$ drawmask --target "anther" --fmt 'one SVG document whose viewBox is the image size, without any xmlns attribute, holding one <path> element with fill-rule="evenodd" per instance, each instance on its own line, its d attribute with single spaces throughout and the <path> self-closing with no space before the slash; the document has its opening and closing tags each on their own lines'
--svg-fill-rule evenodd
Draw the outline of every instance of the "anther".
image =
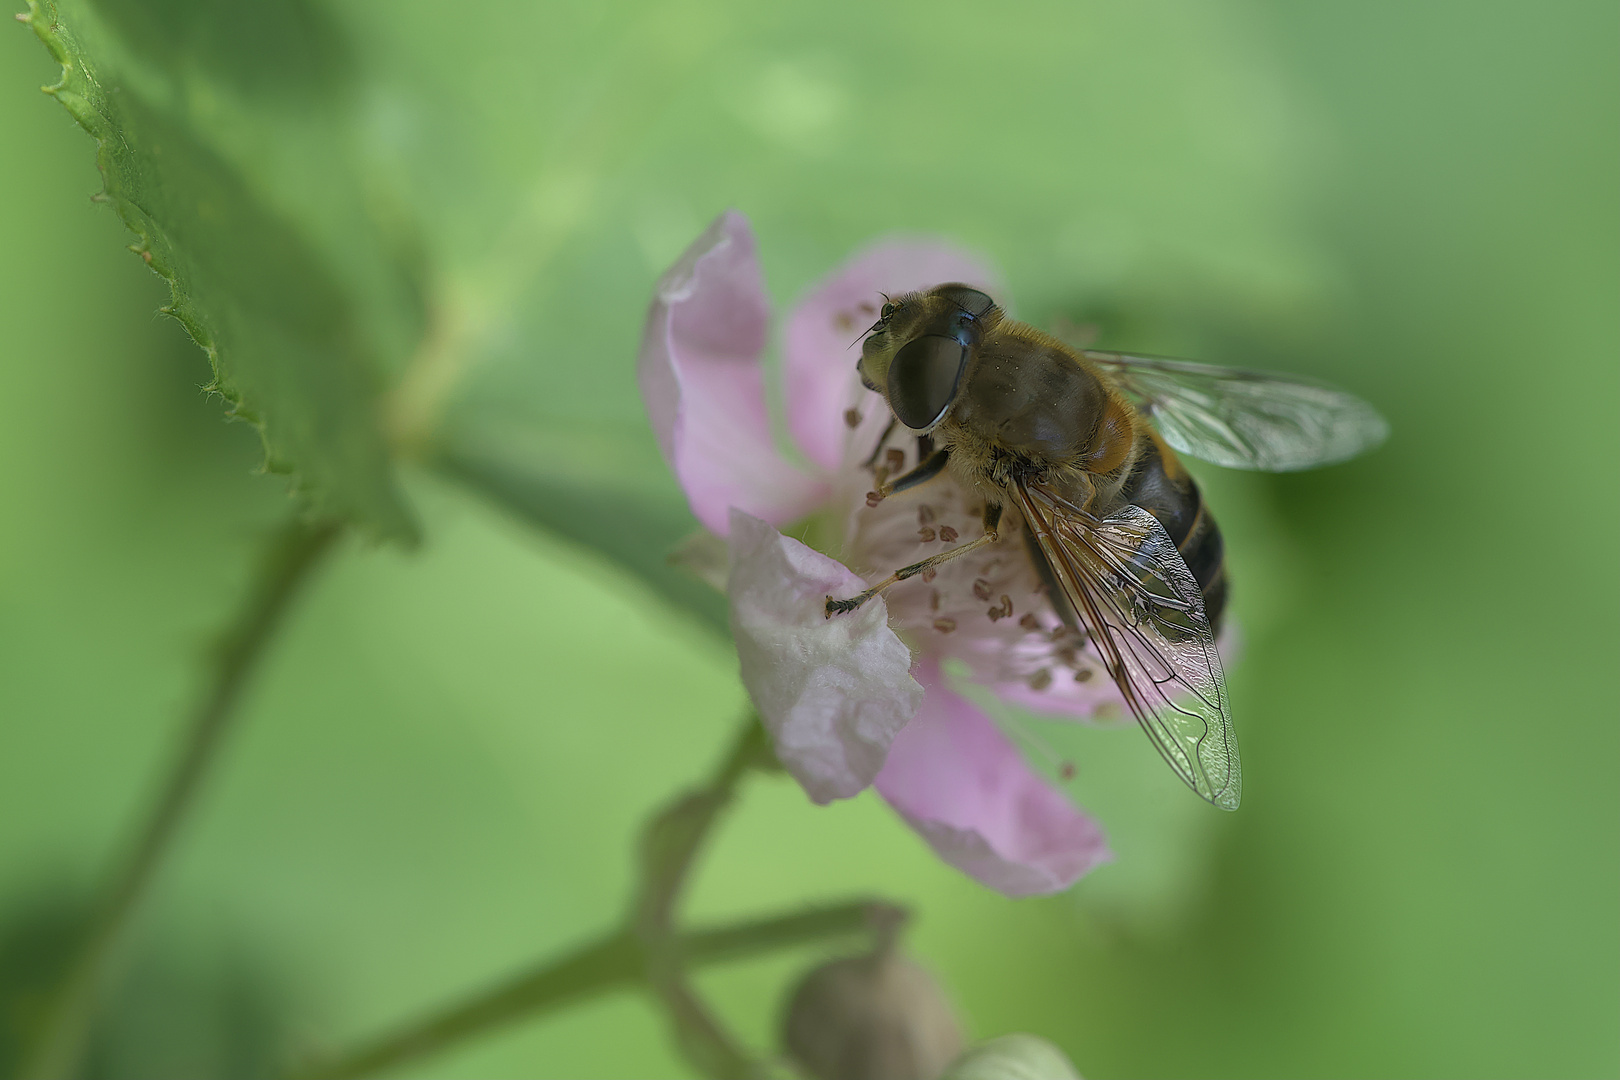
<svg viewBox="0 0 1620 1080">
<path fill-rule="evenodd" d="M 854 329 L 856 324 L 853 316 L 849 312 L 840 311 L 835 314 L 834 319 L 834 325 L 840 334 L 848 334 Z"/>
<path fill-rule="evenodd" d="M 1027 631 L 1033 632 L 1040 630 L 1040 624 L 1038 619 L 1031 613 L 1026 613 L 1019 619 L 1019 625 Z"/>
<path fill-rule="evenodd" d="M 941 540 L 947 543 L 954 542 L 958 537 L 958 532 L 951 526 L 946 525 L 939 528 L 939 536 Z"/>
<path fill-rule="evenodd" d="M 936 533 L 934 529 L 930 527 L 925 526 L 918 529 L 918 536 L 920 541 L 924 543 L 932 542 L 936 540 Z"/>
<path fill-rule="evenodd" d="M 1045 667 L 1030 675 L 1029 682 L 1030 689 L 1037 692 L 1045 690 L 1051 685 L 1053 678 L 1051 671 Z"/>
<path fill-rule="evenodd" d="M 1064 761 L 1059 768 L 1059 776 L 1065 782 L 1073 780 L 1076 774 L 1076 767 L 1071 761 Z"/>
<path fill-rule="evenodd" d="M 941 596 L 938 590 L 931 590 L 930 599 L 930 610 L 934 611 L 938 611 L 941 605 Z"/>
<path fill-rule="evenodd" d="M 927 526 L 933 524 L 935 520 L 935 513 L 932 507 L 926 504 L 923 504 L 918 507 L 918 517 L 919 525 Z"/>
<path fill-rule="evenodd" d="M 974 580 L 972 588 L 974 597 L 982 601 L 988 601 L 991 597 L 990 585 L 988 581 L 982 578 Z"/>
<path fill-rule="evenodd" d="M 957 624 L 955 618 L 945 617 L 934 620 L 933 626 L 939 633 L 950 633 L 956 629 Z"/>
<path fill-rule="evenodd" d="M 1082 667 L 1076 671 L 1074 678 L 1076 682 L 1082 683 L 1087 682 L 1093 677 L 1094 672 L 1092 668 L 1088 667 Z"/>
<path fill-rule="evenodd" d="M 853 407 L 846 410 L 843 415 L 844 421 L 847 427 L 851 429 L 857 428 L 861 422 L 862 418 L 861 413 Z"/>
<path fill-rule="evenodd" d="M 922 571 L 920 575 L 923 582 L 928 583 L 932 582 L 937 577 L 937 570 L 931 566 Z"/>
<path fill-rule="evenodd" d="M 905 453 L 902 449 L 890 447 L 886 452 L 886 461 L 891 471 L 899 471 L 903 469 L 905 465 Z"/>
</svg>

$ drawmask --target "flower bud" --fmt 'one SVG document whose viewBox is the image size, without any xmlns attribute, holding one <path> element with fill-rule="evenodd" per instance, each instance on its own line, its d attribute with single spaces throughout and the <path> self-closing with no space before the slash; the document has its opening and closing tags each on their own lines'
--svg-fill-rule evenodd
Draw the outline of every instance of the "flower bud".
<svg viewBox="0 0 1620 1080">
<path fill-rule="evenodd" d="M 964 1042 L 956 1019 L 940 988 L 923 968 L 887 947 L 866 956 L 833 960 L 811 971 L 794 991 L 784 1020 L 783 1040 L 787 1049 L 807 1075 L 818 1080 L 935 1080 L 960 1051 Z"/>
<path fill-rule="evenodd" d="M 1045 1039 L 1030 1034 L 1008 1034 L 975 1046 L 956 1059 L 944 1073 L 940 1080 L 1082 1080 L 1063 1052 Z"/>
</svg>

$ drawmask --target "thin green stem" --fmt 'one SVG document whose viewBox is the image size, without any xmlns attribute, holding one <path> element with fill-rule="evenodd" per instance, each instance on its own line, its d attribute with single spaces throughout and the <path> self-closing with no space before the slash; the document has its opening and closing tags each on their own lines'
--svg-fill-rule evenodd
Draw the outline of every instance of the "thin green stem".
<svg viewBox="0 0 1620 1080">
<path fill-rule="evenodd" d="M 99 1001 L 133 917 L 189 813 L 232 720 L 243 691 L 296 594 L 340 534 L 340 525 L 328 522 L 310 524 L 297 517 L 277 531 L 266 548 L 258 578 L 244 606 L 215 648 L 212 681 L 192 716 L 173 765 L 128 852 L 101 895 L 79 951 L 58 990 L 19 1076 L 21 1080 L 62 1080 L 77 1071 Z"/>
<path fill-rule="evenodd" d="M 673 919 L 675 908 L 699 851 L 721 811 L 731 802 L 740 779 L 752 768 L 768 768 L 775 761 L 769 743 L 757 718 L 750 713 L 735 737 L 731 748 L 707 785 L 678 797 L 652 818 L 643 832 L 640 845 L 641 881 L 635 905 L 634 922 L 646 937 L 664 937 Z"/>
<path fill-rule="evenodd" d="M 739 780 L 751 769 L 772 760 L 769 743 L 757 718 L 750 713 L 745 719 L 732 748 L 707 786 L 677 799 L 649 822 L 641 841 L 642 881 L 632 914 L 633 930 L 645 953 L 644 975 L 650 990 L 667 1012 L 678 1048 L 700 1074 L 723 1080 L 743 1080 L 763 1074 L 761 1068 L 713 1015 L 687 981 L 674 925 L 675 911 L 694 862 L 721 811 L 732 801 Z"/>
<path fill-rule="evenodd" d="M 446 1009 L 427 1015 L 346 1055 L 296 1073 L 297 1080 L 353 1080 L 438 1053 L 459 1042 L 522 1019 L 531 1019 L 601 994 L 641 986 L 646 973 L 646 952 L 634 932 L 623 928 Z M 858 900 L 739 924 L 692 931 L 678 936 L 675 951 L 687 969 L 741 959 L 775 950 L 859 935 L 881 935 L 899 917 L 897 908 L 877 900 Z"/>
<path fill-rule="evenodd" d="M 344 1080 L 367 1076 L 441 1051 L 457 1043 L 525 1017 L 535 1017 L 608 991 L 636 984 L 642 976 L 641 948 L 628 931 L 618 931 L 573 951 L 530 972 L 473 996 L 470 1000 L 415 1021 L 352 1052 L 293 1073 L 298 1080 Z"/>
<path fill-rule="evenodd" d="M 868 935 L 881 942 L 890 940 L 908 916 L 904 908 L 878 899 L 863 899 L 807 909 L 790 915 L 773 916 L 714 928 L 690 931 L 677 938 L 682 964 L 695 967 L 751 957 L 765 952 L 858 934 Z"/>
<path fill-rule="evenodd" d="M 442 1051 L 459 1042 L 521 1018 L 532 1018 L 607 991 L 643 986 L 649 990 L 669 1016 L 679 1050 L 701 1074 L 721 1078 L 762 1076 L 764 1070 L 723 1027 L 691 987 L 687 977 L 692 967 L 757 955 L 778 949 L 860 933 L 884 941 L 905 916 L 899 908 L 872 899 L 686 933 L 677 932 L 674 921 L 682 891 L 705 840 L 747 772 L 779 768 L 759 720 L 749 714 L 728 753 L 707 784 L 678 797 L 650 819 L 640 841 L 640 882 L 624 927 L 529 972 L 413 1022 L 353 1052 L 296 1073 L 300 1080 L 343 1080 L 365 1076 Z"/>
</svg>

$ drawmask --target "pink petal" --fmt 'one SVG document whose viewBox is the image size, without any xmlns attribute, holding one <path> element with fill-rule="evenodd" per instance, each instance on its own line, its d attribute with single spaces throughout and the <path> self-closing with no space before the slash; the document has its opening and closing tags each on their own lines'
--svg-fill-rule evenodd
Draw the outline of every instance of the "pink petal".
<svg viewBox="0 0 1620 1080">
<path fill-rule="evenodd" d="M 895 740 L 874 786 L 943 859 L 988 886 L 1013 897 L 1061 891 L 1094 867 L 1112 857 L 1100 828 L 1030 769 L 1014 746 L 985 714 L 949 689 L 936 662 L 920 661 L 915 673 L 926 691 L 919 713 Z"/>
<path fill-rule="evenodd" d="M 818 285 L 793 309 L 786 330 L 784 372 L 788 427 L 808 458 L 830 471 L 840 467 L 847 430 L 843 414 L 857 404 L 864 411 L 885 408 L 880 398 L 863 389 L 854 371 L 860 354 L 857 343 L 865 330 L 876 320 L 885 293 L 896 295 L 954 281 L 976 285 L 997 294 L 999 279 L 985 260 L 935 240 L 887 240 L 856 255 Z"/>
<path fill-rule="evenodd" d="M 778 758 L 817 804 L 853 796 L 869 785 L 883 765 L 891 742 L 916 712 L 924 691 L 910 676 L 911 653 L 888 626 L 885 603 L 877 598 L 855 612 L 828 619 L 823 612 L 826 596 L 847 597 L 863 590 L 866 584 L 837 561 L 777 532 L 768 523 L 734 509 L 730 517 L 730 568 L 728 584 L 732 629 L 738 652 L 742 680 L 771 735 Z"/>
<path fill-rule="evenodd" d="M 1076 678 L 1077 673 L 1063 668 L 1055 668 L 1051 677 L 1033 676 L 1008 671 L 1016 668 L 1020 658 L 1015 650 L 1010 649 L 1001 656 L 963 655 L 972 673 L 972 681 L 987 684 L 1000 700 L 1052 718 L 1090 720 L 1107 723 L 1119 722 L 1129 718 L 1123 697 L 1102 663 L 1094 655 L 1088 654 L 1078 664 L 1086 676 L 1084 682 Z"/>
<path fill-rule="evenodd" d="M 971 672 L 972 681 L 988 685 L 1000 700 L 1055 718 L 1088 720 L 1110 723 L 1134 722 L 1120 692 L 1093 649 L 1088 651 L 1077 664 L 1089 675 L 1084 681 L 1076 679 L 1074 673 L 1049 663 L 1044 670 L 1054 677 L 1032 679 L 1029 673 L 1039 662 L 1039 656 L 1028 648 L 1026 640 L 998 650 L 980 641 L 963 638 L 951 643 L 960 650 L 953 654 L 965 661 Z M 1241 652 L 1242 636 L 1234 618 L 1228 614 L 1216 644 L 1224 668 L 1230 669 Z"/>
<path fill-rule="evenodd" d="M 771 436 L 760 357 L 768 337 L 769 308 L 752 233 L 745 216 L 727 210 L 659 281 L 646 323 L 638 364 L 638 385 L 663 454 L 685 492 L 694 515 L 711 530 L 724 536 L 732 505 L 777 524 L 802 516 L 827 497 L 827 485 L 791 465 L 777 452 Z"/>
</svg>

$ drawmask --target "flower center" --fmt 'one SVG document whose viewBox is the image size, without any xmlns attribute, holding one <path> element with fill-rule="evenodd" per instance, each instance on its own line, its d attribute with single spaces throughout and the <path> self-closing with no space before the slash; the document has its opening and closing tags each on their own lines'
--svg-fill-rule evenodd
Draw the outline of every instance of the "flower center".
<svg viewBox="0 0 1620 1080">
<path fill-rule="evenodd" d="M 977 681 L 1018 684 L 1035 694 L 1096 694 L 1109 682 L 1083 634 L 1068 627 L 1057 615 L 1017 512 L 1009 506 L 1001 519 L 999 541 L 892 587 L 885 595 L 892 626 L 919 652 L 966 661 Z M 983 497 L 964 486 L 948 471 L 914 488 L 869 505 L 864 495 L 872 486 L 872 471 L 881 468 L 894 476 L 918 465 L 917 439 L 900 427 L 889 433 L 875 455 L 854 445 L 845 459 L 873 464 L 849 467 L 839 492 L 849 509 L 844 551 L 845 563 L 871 583 L 895 569 L 983 535 Z M 887 411 L 875 399 L 860 411 Z"/>
</svg>

